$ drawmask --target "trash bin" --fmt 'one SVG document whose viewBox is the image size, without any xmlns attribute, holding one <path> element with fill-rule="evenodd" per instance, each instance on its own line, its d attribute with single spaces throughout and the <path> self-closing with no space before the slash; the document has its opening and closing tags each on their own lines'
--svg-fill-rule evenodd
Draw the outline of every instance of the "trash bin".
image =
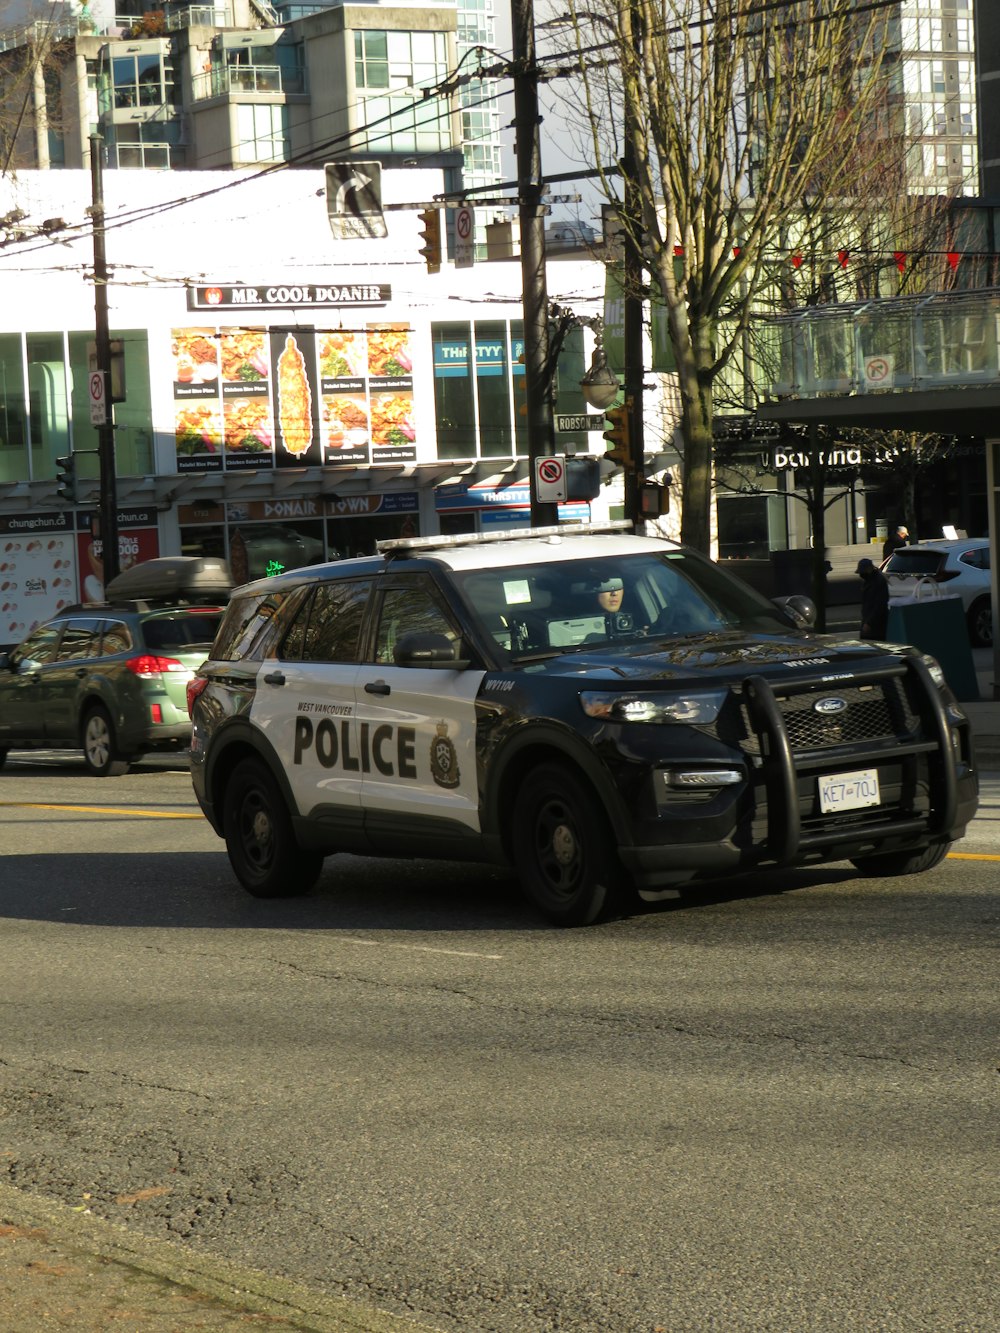
<svg viewBox="0 0 1000 1333">
<path fill-rule="evenodd" d="M 887 636 L 888 642 L 912 644 L 936 658 L 941 666 L 948 684 L 957 699 L 964 701 L 979 700 L 979 691 L 962 601 L 957 595 L 918 596 L 912 597 L 891 597 L 890 602 Z"/>
</svg>

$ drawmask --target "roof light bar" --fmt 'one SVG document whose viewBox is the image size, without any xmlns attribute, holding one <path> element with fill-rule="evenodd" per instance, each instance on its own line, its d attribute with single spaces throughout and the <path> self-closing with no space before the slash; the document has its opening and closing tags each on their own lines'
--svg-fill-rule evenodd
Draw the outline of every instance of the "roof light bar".
<svg viewBox="0 0 1000 1333">
<path fill-rule="evenodd" d="M 559 524 L 547 527 L 504 529 L 488 533 L 473 533 L 381 540 L 376 543 L 377 554 L 386 555 L 442 549 L 507 541 L 540 538 L 557 538 L 567 536 L 633 531 L 634 525 L 630 520 L 613 520 L 602 523 Z"/>
</svg>

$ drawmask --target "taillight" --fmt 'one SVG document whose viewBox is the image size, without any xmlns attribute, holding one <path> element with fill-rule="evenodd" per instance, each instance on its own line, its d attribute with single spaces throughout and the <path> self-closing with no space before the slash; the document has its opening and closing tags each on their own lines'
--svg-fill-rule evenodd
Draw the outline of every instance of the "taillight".
<svg viewBox="0 0 1000 1333">
<path fill-rule="evenodd" d="M 188 681 L 186 689 L 187 709 L 189 717 L 193 717 L 193 708 L 197 699 L 207 686 L 208 682 L 206 678 L 196 676 Z"/>
<path fill-rule="evenodd" d="M 126 660 L 125 664 L 126 668 L 138 676 L 147 679 L 160 674 L 172 672 L 186 672 L 190 669 L 178 660 L 150 654 L 144 654 Z"/>
</svg>

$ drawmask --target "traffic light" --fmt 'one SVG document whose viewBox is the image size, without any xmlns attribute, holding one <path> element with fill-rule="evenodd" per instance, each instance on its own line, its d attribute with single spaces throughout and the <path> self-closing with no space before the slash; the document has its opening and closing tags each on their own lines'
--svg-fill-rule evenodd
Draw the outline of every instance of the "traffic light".
<svg viewBox="0 0 1000 1333">
<path fill-rule="evenodd" d="M 72 504 L 77 504 L 76 454 L 72 452 L 68 455 L 56 458 L 57 474 L 57 493 L 61 499 Z"/>
<path fill-rule="evenodd" d="M 606 410 L 606 415 L 611 427 L 603 433 L 603 438 L 611 446 L 604 455 L 605 460 L 626 468 L 630 461 L 630 449 L 628 411 L 627 406 L 623 403 Z"/>
<path fill-rule="evenodd" d="M 440 272 L 442 253 L 441 217 L 439 208 L 429 208 L 419 212 L 419 218 L 421 223 L 420 234 L 424 239 L 424 244 L 418 252 L 425 257 L 427 273 L 436 273 Z"/>
</svg>

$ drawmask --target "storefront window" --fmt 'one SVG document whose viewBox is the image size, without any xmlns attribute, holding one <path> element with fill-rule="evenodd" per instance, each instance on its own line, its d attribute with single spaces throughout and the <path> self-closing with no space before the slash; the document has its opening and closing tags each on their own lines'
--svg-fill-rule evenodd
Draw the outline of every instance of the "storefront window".
<svg viewBox="0 0 1000 1333">
<path fill-rule="evenodd" d="M 26 347 L 28 370 L 29 429 L 32 458 L 32 478 L 55 475 L 55 458 L 68 452 L 70 447 L 69 410 L 65 369 L 64 336 L 60 333 L 27 334 Z"/>
<path fill-rule="evenodd" d="M 152 420 L 149 375 L 148 336 L 146 330 L 113 330 L 112 341 L 122 349 L 124 374 L 124 400 L 114 404 L 116 472 L 122 476 L 146 476 L 154 473 Z M 69 336 L 74 446 L 77 450 L 97 450 L 99 441 L 97 428 L 91 424 L 88 381 L 95 349 L 93 333 L 75 332 Z M 95 478 L 98 474 L 96 455 L 78 461 L 78 475 Z"/>
<path fill-rule="evenodd" d="M 480 426 L 479 435 L 481 457 L 512 456 L 511 401 L 507 338 L 508 334 L 507 325 L 502 322 L 477 321 L 475 325 L 475 357 L 477 402 Z"/>
<path fill-rule="evenodd" d="M 29 478 L 27 440 L 27 426 L 25 414 L 23 371 L 23 346 L 20 334 L 0 335 L 0 481 L 23 481 Z"/>
<path fill-rule="evenodd" d="M 478 456 L 476 415 L 472 373 L 472 348 L 469 325 L 465 323 L 434 324 L 432 331 L 436 425 L 439 459 L 474 458 Z"/>
</svg>

